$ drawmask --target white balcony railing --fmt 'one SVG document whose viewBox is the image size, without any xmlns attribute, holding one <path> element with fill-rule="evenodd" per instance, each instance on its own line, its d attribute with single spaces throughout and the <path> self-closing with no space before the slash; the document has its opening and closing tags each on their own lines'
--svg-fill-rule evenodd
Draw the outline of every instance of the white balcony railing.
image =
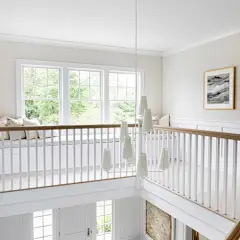
<svg viewBox="0 0 240 240">
<path fill-rule="evenodd" d="M 125 160 L 121 156 L 122 143 L 119 140 L 120 125 L 115 124 L 111 125 L 87 125 L 83 126 L 79 125 L 75 126 L 71 125 L 63 126 L 45 126 L 23 127 L 12 127 L 0 128 L 1 133 L 0 148 L 0 192 L 12 191 L 67 184 L 94 181 L 105 179 L 119 178 L 133 176 L 135 175 L 135 168 L 127 165 Z M 102 168 L 103 148 L 110 148 L 112 156 L 112 168 L 109 172 L 105 172 Z M 5 133 L 16 133 L 18 136 L 20 132 L 24 132 L 36 136 L 32 139 L 4 140 Z M 135 136 L 135 124 L 129 125 L 129 132 L 134 142 Z"/>
<path fill-rule="evenodd" d="M 53 186 L 136 176 L 136 166 L 128 165 L 122 155 L 122 144 L 119 140 L 120 136 L 120 125 L 80 125 L 18 127 L 0 128 L 0 192 L 5 192 Z M 220 214 L 235 219 L 240 219 L 240 180 L 239 148 L 240 134 L 235 134 L 176 128 L 161 128 L 155 125 L 154 132 L 140 135 L 141 129 L 136 132 L 136 126 L 132 124 L 129 128 L 129 133 L 132 137 L 133 145 L 137 147 L 136 155 L 142 151 L 147 153 L 149 175 L 147 179 L 179 195 Z M 110 148 L 112 161 L 112 169 L 106 173 L 102 168 L 103 152 L 104 148 Z M 32 139 L 4 140 L 5 132 L 16 133 L 23 131 L 36 137 Z M 160 154 L 163 148 L 167 149 L 168 155 L 165 165 L 160 164 Z"/>
<path fill-rule="evenodd" d="M 175 128 L 160 128 L 156 126 L 153 132 L 145 135 L 145 143 L 143 147 L 147 153 L 148 159 L 148 166 L 149 174 L 148 179 L 167 189 L 216 212 L 234 219 L 240 219 L 240 166 L 239 162 L 240 154 L 239 152 L 240 134 L 233 134 L 198 130 Z M 162 163 L 160 166 L 160 154 L 163 148 L 167 150 L 168 156 L 164 168 Z"/>
</svg>

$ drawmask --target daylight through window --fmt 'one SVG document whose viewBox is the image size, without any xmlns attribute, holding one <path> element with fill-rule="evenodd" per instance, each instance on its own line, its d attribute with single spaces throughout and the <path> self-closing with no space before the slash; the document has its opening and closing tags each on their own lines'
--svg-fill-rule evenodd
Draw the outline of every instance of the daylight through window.
<svg viewBox="0 0 240 240">
<path fill-rule="evenodd" d="M 45 210 L 43 211 L 38 211 L 33 213 L 33 240 L 53 240 L 53 221 L 52 210 Z"/>
<path fill-rule="evenodd" d="M 86 124 L 109 123 L 119 123 L 123 120 L 133 123 L 135 118 L 136 96 L 140 95 L 140 89 L 142 78 L 139 72 L 137 87 L 136 80 L 134 71 L 126 71 L 114 69 L 110 70 L 103 67 L 98 69 L 89 67 L 71 67 L 70 63 L 68 67 L 50 63 L 38 64 L 22 63 L 18 65 L 21 70 L 21 87 L 19 87 L 18 102 L 18 115 L 26 116 L 29 119 L 38 119 L 41 124 Z"/>
<path fill-rule="evenodd" d="M 113 218 L 112 213 L 112 201 L 110 200 L 105 201 L 97 202 L 96 206 L 97 226 L 96 225 L 97 229 L 96 238 L 98 240 L 112 240 L 112 218 Z"/>
</svg>

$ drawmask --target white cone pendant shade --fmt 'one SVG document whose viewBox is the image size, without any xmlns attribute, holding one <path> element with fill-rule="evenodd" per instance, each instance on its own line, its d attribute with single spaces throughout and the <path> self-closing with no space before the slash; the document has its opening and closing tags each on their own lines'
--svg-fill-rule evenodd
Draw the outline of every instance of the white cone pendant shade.
<svg viewBox="0 0 240 240">
<path fill-rule="evenodd" d="M 135 166 L 136 164 L 136 157 L 133 145 L 132 148 L 132 157 L 128 158 L 127 159 L 127 164 L 130 166 Z"/>
<path fill-rule="evenodd" d="M 144 112 L 144 110 L 148 109 L 147 98 L 146 96 L 141 96 L 140 103 L 138 109 L 138 114 L 142 116 L 143 116 Z"/>
<path fill-rule="evenodd" d="M 103 155 L 102 168 L 104 171 L 108 172 L 112 169 L 111 154 L 110 150 L 111 149 L 108 148 L 104 149 Z"/>
<path fill-rule="evenodd" d="M 124 159 L 128 159 L 132 157 L 133 157 L 133 152 L 132 148 L 131 137 L 129 136 L 125 136 L 124 141 L 123 150 L 122 155 Z"/>
<path fill-rule="evenodd" d="M 153 126 L 152 117 L 151 109 L 147 109 L 144 111 L 143 126 L 143 132 L 149 132 L 153 130 Z"/>
<path fill-rule="evenodd" d="M 168 149 L 166 148 L 162 148 L 161 154 L 160 155 L 160 159 L 159 168 L 163 171 L 169 168 L 169 164 L 168 153 Z"/>
<path fill-rule="evenodd" d="M 148 176 L 148 172 L 147 159 L 146 153 L 141 153 L 139 157 L 137 168 L 137 176 L 143 178 Z"/>
<path fill-rule="evenodd" d="M 120 132 L 120 140 L 122 143 L 127 135 L 128 137 L 128 125 L 126 121 L 122 121 L 121 123 Z"/>
</svg>

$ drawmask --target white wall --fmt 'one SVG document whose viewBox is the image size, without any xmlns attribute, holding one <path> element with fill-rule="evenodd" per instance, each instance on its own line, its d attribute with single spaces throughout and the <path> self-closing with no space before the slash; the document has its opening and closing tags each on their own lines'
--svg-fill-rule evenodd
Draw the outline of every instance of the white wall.
<svg viewBox="0 0 240 240">
<path fill-rule="evenodd" d="M 140 197 L 134 197 L 132 198 L 124 198 L 115 200 L 114 205 L 114 212 L 115 218 L 113 224 L 114 224 L 115 240 L 135 240 L 139 239 L 140 231 Z M 4 218 L 0 218 L 0 240 L 31 240 L 32 234 L 32 214 L 24 214 Z M 89 204 L 87 205 L 82 205 L 60 209 L 60 215 L 57 209 L 55 212 L 57 217 L 60 219 L 61 215 L 64 216 L 64 221 L 59 222 L 55 218 L 56 222 L 52 223 L 55 224 L 54 231 L 56 234 L 59 229 L 62 233 L 67 231 L 66 229 L 71 232 L 73 237 L 70 239 L 75 239 L 74 236 L 85 236 L 85 233 L 81 234 L 88 225 L 82 226 L 84 222 L 83 216 L 87 216 L 85 209 L 91 207 L 91 205 L 95 208 L 95 204 Z M 61 225 L 65 222 L 65 226 Z M 76 223 L 77 220 L 80 224 Z"/>
<path fill-rule="evenodd" d="M 240 118 L 239 92 L 240 74 L 240 34 L 239 34 L 202 45 L 182 52 L 177 53 L 171 56 L 164 57 L 163 64 L 163 99 L 162 106 L 163 113 L 169 113 L 173 119 L 179 118 L 198 119 L 212 120 L 229 121 L 238 121 Z M 236 110 L 225 111 L 223 110 L 203 110 L 203 77 L 204 71 L 217 68 L 226 67 L 236 65 Z"/>
<path fill-rule="evenodd" d="M 9 217 L 1 218 L 0 219 L 0 239 L 3 240 L 32 240 L 32 214 L 25 214 L 23 215 L 18 215 Z"/>
<path fill-rule="evenodd" d="M 115 225 L 115 236 L 116 236 L 115 240 L 121 240 L 129 239 L 139 240 L 141 234 L 140 230 L 141 224 L 141 212 L 140 210 L 141 200 L 138 196 L 133 198 L 129 198 L 119 199 L 115 201 L 115 214 L 116 218 Z"/>
<path fill-rule="evenodd" d="M 127 67 L 135 67 L 135 60 L 134 55 L 128 54 L 122 54 L 118 53 L 88 50 L 66 47 L 41 45 L 24 43 L 5 42 L 1 41 L 0 44 L 0 94 L 1 98 L 0 105 L 0 115 L 9 115 L 14 116 L 16 113 L 16 94 L 15 90 L 16 80 L 16 59 L 29 59 L 47 61 L 79 63 L 92 64 Z M 159 94 L 161 89 L 161 57 L 139 56 L 138 58 L 139 68 L 144 69 L 145 71 L 146 89 L 146 93 L 148 96 L 148 101 L 153 113 L 161 112 L 161 98 Z"/>
</svg>

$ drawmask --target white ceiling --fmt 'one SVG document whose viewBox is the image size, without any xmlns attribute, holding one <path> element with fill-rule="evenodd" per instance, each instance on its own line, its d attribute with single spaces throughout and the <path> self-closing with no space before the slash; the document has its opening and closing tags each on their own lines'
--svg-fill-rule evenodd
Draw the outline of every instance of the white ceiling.
<svg viewBox="0 0 240 240">
<path fill-rule="evenodd" d="M 39 38 L 47 40 L 52 40 L 78 44 L 83 44 L 100 48 L 105 46 L 130 49 L 134 48 L 135 40 L 135 0 L 43 0 L 39 1 L 33 0 L 0 0 L 0 32 L 1 36 L 10 35 L 24 37 Z M 199 43 L 240 31 L 240 0 L 138 0 L 138 45 L 139 49 L 148 50 L 155 52 L 169 52 L 190 47 Z"/>
</svg>

